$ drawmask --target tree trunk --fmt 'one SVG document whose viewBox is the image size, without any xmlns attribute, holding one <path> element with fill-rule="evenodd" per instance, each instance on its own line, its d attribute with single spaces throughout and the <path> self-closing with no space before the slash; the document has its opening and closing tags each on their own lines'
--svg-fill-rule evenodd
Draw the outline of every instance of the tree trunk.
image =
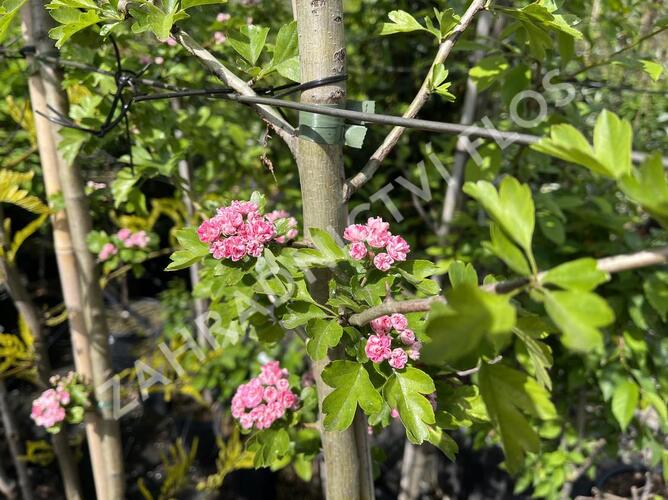
<svg viewBox="0 0 668 500">
<path fill-rule="evenodd" d="M 0 273 L 4 279 L 4 284 L 17 310 L 26 323 L 32 335 L 38 384 L 43 390 L 48 387 L 51 370 L 50 362 L 40 315 L 25 287 L 18 269 L 10 262 L 4 258 L 0 258 Z M 67 500 L 78 500 L 82 498 L 81 489 L 77 465 L 69 447 L 66 430 L 52 436 L 52 444 L 60 470 L 66 494 Z M 9 243 L 2 224 L 0 222 L 0 246 L 6 249 Z M 0 205 L 0 221 L 4 221 L 4 213 Z"/>
<path fill-rule="evenodd" d="M 67 217 L 64 209 L 51 215 L 55 253 L 64 302 L 66 306 L 74 359 L 75 369 L 88 383 L 92 383 L 92 370 L 89 337 L 83 313 L 79 275 L 72 245 Z M 61 192 L 56 145 L 51 132 L 51 124 L 46 118 L 34 112 L 37 110 L 46 111 L 46 98 L 40 75 L 36 72 L 30 75 L 28 82 L 44 183 L 47 196 L 51 197 Z M 95 412 L 86 412 L 85 426 L 97 497 L 102 499 L 106 490 L 106 474 L 101 447 L 101 432 L 99 415 Z M 32 27 L 29 8 L 25 6 L 22 10 L 22 25 L 24 40 L 27 46 L 33 46 Z M 34 63 L 33 58 L 28 56 L 29 63 Z"/>
<path fill-rule="evenodd" d="M 24 454 L 23 445 L 19 436 L 15 418 L 7 402 L 7 394 L 4 380 L 0 378 L 0 412 L 6 437 L 16 473 L 19 487 L 23 500 L 33 500 L 34 497 L 31 482 L 25 462 L 20 457 Z"/>
<path fill-rule="evenodd" d="M 102 390 L 102 386 L 113 376 L 111 367 L 108 342 L 109 336 L 99 278 L 99 273 L 94 256 L 88 250 L 86 240 L 87 234 L 92 230 L 92 222 L 80 167 L 74 164 L 68 164 L 58 151 L 58 164 L 60 178 L 71 237 L 80 277 L 83 307 L 86 329 L 90 332 L 92 373 L 96 399 L 101 415 L 101 434 L 104 463 L 108 479 L 105 499 L 115 500 L 124 498 L 123 458 L 121 448 L 121 439 L 118 421 L 114 419 L 111 390 Z M 52 53 L 56 50 L 48 36 L 48 30 L 52 25 L 52 21 L 45 9 L 43 0 L 30 0 L 33 36 L 38 54 Z M 47 103 L 55 110 L 67 116 L 67 101 L 61 86 L 62 77 L 56 67 L 42 62 L 40 67 Z M 56 144 L 60 141 L 59 126 L 52 126 L 51 130 Z"/>
<path fill-rule="evenodd" d="M 297 148 L 297 157 L 303 204 L 304 227 L 307 234 L 310 228 L 320 228 L 340 235 L 346 224 L 347 211 L 343 198 L 344 171 L 342 145 L 323 145 L 300 138 Z M 345 73 L 345 53 L 342 0 L 297 0 L 296 16 L 298 27 L 301 74 L 302 82 L 338 75 Z M 328 432 L 323 429 L 321 434 L 325 461 L 326 493 L 328 500 L 374 499 L 374 494 L 368 440 L 366 418 L 359 410 L 352 426 L 343 432 Z M 304 91 L 301 96 L 301 102 L 312 104 L 344 104 L 346 99 L 345 81 Z M 329 272 L 325 270 L 316 270 L 309 290 L 317 301 L 327 301 Z M 330 359 L 314 362 L 313 367 L 320 404 L 331 390 L 322 379 L 321 374 Z"/>
</svg>

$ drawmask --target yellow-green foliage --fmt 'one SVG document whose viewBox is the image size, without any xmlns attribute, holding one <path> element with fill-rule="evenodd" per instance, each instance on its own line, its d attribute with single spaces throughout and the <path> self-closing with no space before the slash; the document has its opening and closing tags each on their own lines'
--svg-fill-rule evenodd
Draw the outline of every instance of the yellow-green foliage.
<svg viewBox="0 0 668 500">
<path fill-rule="evenodd" d="M 26 190 L 21 188 L 20 185 L 31 180 L 33 176 L 32 172 L 25 173 L 8 170 L 0 170 L 0 203 L 6 203 L 13 204 L 38 215 L 39 216 L 20 230 L 15 233 L 7 249 L 0 247 L 0 258 L 6 258 L 9 262 L 13 262 L 20 247 L 26 239 L 37 231 L 45 222 L 49 214 L 49 208 L 37 197 L 31 194 Z M 11 226 L 9 219 L 2 221 L 8 239 L 9 238 Z"/>
<path fill-rule="evenodd" d="M 0 333 L 0 377 L 6 377 L 14 375 L 20 375 L 27 378 L 34 378 L 34 362 L 35 358 L 33 342 L 33 336 L 23 318 L 19 316 L 19 334 Z"/>
<path fill-rule="evenodd" d="M 221 488 L 226 476 L 230 473 L 237 470 L 254 468 L 254 453 L 244 449 L 240 437 L 238 428 L 234 427 L 231 436 L 226 442 L 221 438 L 217 438 L 217 443 L 219 450 L 218 457 L 216 461 L 217 471 L 215 474 L 209 476 L 204 480 L 197 484 L 197 490 L 203 490 L 216 491 Z"/>
<path fill-rule="evenodd" d="M 180 437 L 169 449 L 168 454 L 162 456 L 162 462 L 164 470 L 165 478 L 160 490 L 157 500 L 168 500 L 173 498 L 184 488 L 188 485 L 188 474 L 197 453 L 198 442 L 197 438 L 194 439 L 190 450 L 186 450 L 185 445 Z M 137 484 L 143 496 L 146 500 L 154 500 L 156 499 L 148 489 L 144 483 L 143 479 L 140 479 Z"/>
<path fill-rule="evenodd" d="M 47 441 L 43 440 L 33 441 L 26 441 L 26 451 L 25 455 L 21 456 L 21 459 L 29 463 L 45 467 L 51 464 L 55 457 L 52 446 Z"/>
</svg>

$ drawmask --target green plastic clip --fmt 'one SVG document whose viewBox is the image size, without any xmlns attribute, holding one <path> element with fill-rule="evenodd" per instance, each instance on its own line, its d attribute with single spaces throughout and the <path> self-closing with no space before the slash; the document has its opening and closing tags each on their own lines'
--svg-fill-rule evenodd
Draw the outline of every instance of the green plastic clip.
<svg viewBox="0 0 668 500">
<path fill-rule="evenodd" d="M 361 148 L 366 134 L 366 125 L 362 122 L 357 122 L 351 125 L 346 125 L 344 119 L 342 118 L 307 112 L 299 112 L 299 136 L 308 140 L 321 144 L 344 144 L 347 146 L 355 148 Z M 375 101 L 350 101 L 346 103 L 346 109 L 370 113 L 375 113 Z M 325 107 L 338 108 L 338 105 L 321 105 Z"/>
</svg>

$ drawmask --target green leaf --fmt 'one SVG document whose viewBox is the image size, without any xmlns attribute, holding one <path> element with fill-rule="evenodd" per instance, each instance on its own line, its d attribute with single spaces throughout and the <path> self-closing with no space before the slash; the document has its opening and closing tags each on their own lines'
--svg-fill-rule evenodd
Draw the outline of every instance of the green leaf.
<svg viewBox="0 0 668 500">
<path fill-rule="evenodd" d="M 431 73 L 428 84 L 431 91 L 443 96 L 447 100 L 452 102 L 457 98 L 448 91 L 452 83 L 446 82 L 448 74 L 448 70 L 446 70 L 443 63 L 439 63 L 434 66 Z"/>
<path fill-rule="evenodd" d="M 507 60 L 502 55 L 493 55 L 482 59 L 473 67 L 469 71 L 469 76 L 475 84 L 479 91 L 482 92 L 488 88 L 499 78 L 506 73 L 510 66 Z"/>
<path fill-rule="evenodd" d="M 606 165 L 614 178 L 618 178 L 631 172 L 632 163 L 631 158 L 633 135 L 631 124 L 628 121 L 621 119 L 613 113 L 603 109 L 597 118 L 594 130 L 594 153 L 599 162 Z"/>
<path fill-rule="evenodd" d="M 209 254 L 209 246 L 201 242 L 198 237 L 196 228 L 190 227 L 182 229 L 176 231 L 175 235 L 181 248 L 173 253 L 170 257 L 172 261 L 165 270 L 169 271 L 174 271 L 188 267 L 199 261 Z"/>
<path fill-rule="evenodd" d="M 668 272 L 664 271 L 658 271 L 650 276 L 643 284 L 644 293 L 653 309 L 660 315 L 663 321 L 666 321 L 668 314 Z"/>
<path fill-rule="evenodd" d="M 546 50 L 555 46 L 550 36 L 550 32 L 555 32 L 559 35 L 566 36 L 576 39 L 582 39 L 582 33 L 572 26 L 576 20 L 571 16 L 566 17 L 557 13 L 555 3 L 551 1 L 539 0 L 520 8 L 494 7 L 498 10 L 516 18 L 526 33 L 532 55 L 540 60 L 544 59 Z"/>
<path fill-rule="evenodd" d="M 437 19 L 439 25 L 439 29 L 440 39 L 442 40 L 452 33 L 454 29 L 459 23 L 461 19 L 459 15 L 457 15 L 451 7 L 443 11 L 438 11 L 435 7 L 434 9 L 435 15 Z"/>
<path fill-rule="evenodd" d="M 347 255 L 343 248 L 339 246 L 331 235 L 327 231 L 316 228 L 310 228 L 309 231 L 310 235 L 310 239 L 317 249 L 328 262 L 332 262 L 347 259 Z"/>
<path fill-rule="evenodd" d="M 233 48 L 239 54 L 252 65 L 255 65 L 265 46 L 267 36 L 270 30 L 267 28 L 255 25 L 246 25 L 240 28 L 239 32 L 231 32 L 227 41 Z"/>
<path fill-rule="evenodd" d="M 421 444 L 429 438 L 430 432 L 429 425 L 434 424 L 435 420 L 434 410 L 429 401 L 424 395 L 432 393 L 436 390 L 432 379 L 425 372 L 413 367 L 408 367 L 401 371 L 395 371 L 385 384 L 383 391 L 385 399 L 390 407 L 398 410 L 401 420 L 405 427 L 408 439 L 413 443 Z"/>
<path fill-rule="evenodd" d="M 647 60 L 640 60 L 644 71 L 650 76 L 653 81 L 658 81 L 662 74 L 664 69 L 663 65 L 659 63 L 653 61 Z"/>
<path fill-rule="evenodd" d="M 226 3 L 226 0 L 181 0 L 181 9 L 185 10 L 191 8 L 204 5 L 221 4 Z"/>
<path fill-rule="evenodd" d="M 588 168 L 593 172 L 611 178 L 618 179 L 631 173 L 632 130 L 630 122 L 621 119 L 611 112 L 604 110 L 598 116 L 594 130 L 593 148 L 588 142 L 584 136 L 571 125 L 563 124 L 552 126 L 550 132 L 550 138 L 544 138 L 531 147 L 535 150 Z"/>
<path fill-rule="evenodd" d="M 611 324 L 614 320 L 614 313 L 603 298 L 591 292 L 575 290 L 571 291 L 557 291 L 551 292 L 545 291 L 545 307 L 548 314 L 563 334 L 562 341 L 567 348 L 584 353 L 594 350 L 598 351 L 603 348 L 603 338 L 599 328 Z"/>
<path fill-rule="evenodd" d="M 78 130 L 66 128 L 62 128 L 59 133 L 62 138 L 57 147 L 62 154 L 66 162 L 70 165 L 74 162 L 83 144 L 88 140 L 89 136 L 87 133 Z"/>
<path fill-rule="evenodd" d="M 467 285 L 470 287 L 478 287 L 478 277 L 474 267 L 469 263 L 466 264 L 460 261 L 453 261 L 448 268 L 448 276 L 452 287 L 457 288 L 463 285 Z"/>
<path fill-rule="evenodd" d="M 518 472 L 523 463 L 525 452 L 538 453 L 540 449 L 540 442 L 537 433 L 530 425 L 524 414 L 547 420 L 556 418 L 556 410 L 549 398 L 549 393 L 533 379 L 522 373 L 501 364 L 490 365 L 484 364 L 481 368 L 479 374 L 479 385 L 481 394 L 491 420 L 499 433 L 506 458 L 507 469 L 512 473 Z"/>
<path fill-rule="evenodd" d="M 429 433 L 425 440 L 429 441 L 432 444 L 437 447 L 445 454 L 447 458 L 454 462 L 458 450 L 458 446 L 454 439 L 443 430 L 434 426 L 429 426 Z"/>
<path fill-rule="evenodd" d="M 644 389 L 642 391 L 642 398 L 645 403 L 652 406 L 656 411 L 664 425 L 668 422 L 668 408 L 665 402 L 657 393 L 648 391 Z"/>
<path fill-rule="evenodd" d="M 660 153 L 657 153 L 647 158 L 643 164 L 637 169 L 633 169 L 632 174 L 622 177 L 619 183 L 620 188 L 630 199 L 639 204 L 653 217 L 665 227 L 668 227 L 668 184 Z"/>
<path fill-rule="evenodd" d="M 611 402 L 612 413 L 623 431 L 626 430 L 632 418 L 639 401 L 639 387 L 631 380 L 622 380 L 615 388 Z"/>
<path fill-rule="evenodd" d="M 524 345 L 530 360 L 532 364 L 537 381 L 547 389 L 552 390 L 552 381 L 547 370 L 553 366 L 553 359 L 550 347 L 534 338 L 528 333 L 518 326 L 512 330 Z"/>
<path fill-rule="evenodd" d="M 111 188 L 112 195 L 114 199 L 114 206 L 117 208 L 128 200 L 131 193 L 140 179 L 129 167 L 124 167 L 116 173 L 116 178 L 112 181 Z"/>
<path fill-rule="evenodd" d="M 282 458 L 289 452 L 290 444 L 290 440 L 288 432 L 284 429 L 265 429 L 254 434 L 248 441 L 248 449 L 254 453 L 254 465 L 256 468 L 265 467 L 270 467 Z"/>
<path fill-rule="evenodd" d="M 14 19 L 20 11 L 21 8 L 28 0 L 5 0 L 0 3 L 0 44 L 4 41 L 7 35 L 10 26 Z"/>
<path fill-rule="evenodd" d="M 276 66 L 276 71 L 282 76 L 295 82 L 301 82 L 301 72 L 299 58 L 300 57 L 296 56 L 291 58 L 284 61 Z"/>
<path fill-rule="evenodd" d="M 475 183 L 465 183 L 464 191 L 479 202 L 490 216 L 510 238 L 522 248 L 531 262 L 533 262 L 533 256 L 531 246 L 535 222 L 534 206 L 531 191 L 528 185 L 519 183 L 514 177 L 506 176 L 501 183 L 498 192 L 492 184 L 486 181 L 479 181 Z"/>
<path fill-rule="evenodd" d="M 554 214 L 540 209 L 537 213 L 537 219 L 539 227 L 544 236 L 557 245 L 561 246 L 565 243 L 566 237 L 564 222 L 561 218 Z"/>
<path fill-rule="evenodd" d="M 502 260 L 514 271 L 523 276 L 531 276 L 531 271 L 526 258 L 522 252 L 505 234 L 496 223 L 490 223 L 490 233 L 491 243 L 490 248 L 495 255 Z"/>
<path fill-rule="evenodd" d="M 274 67 L 288 60 L 298 56 L 298 48 L 297 25 L 296 20 L 281 27 L 276 37 L 272 61 L 269 66 Z"/>
<path fill-rule="evenodd" d="M 468 284 L 463 284 L 446 292 L 447 305 L 434 304 L 426 328 L 426 332 L 431 341 L 422 352 L 422 360 L 431 364 L 454 363 L 476 352 L 485 337 L 494 342 L 494 338 L 512 330 L 516 317 L 515 310 L 509 302 L 509 297 L 485 292 Z"/>
<path fill-rule="evenodd" d="M 408 260 L 395 264 L 396 268 L 401 272 L 404 277 L 410 276 L 412 280 L 419 282 L 436 273 L 441 269 L 429 260 Z"/>
<path fill-rule="evenodd" d="M 336 319 L 327 320 L 317 319 L 308 323 L 307 332 L 310 338 L 307 344 L 307 351 L 310 357 L 314 360 L 322 360 L 327 354 L 328 349 L 336 347 L 341 339 L 343 333 L 343 329 Z"/>
<path fill-rule="evenodd" d="M 304 325 L 313 319 L 325 318 L 326 314 L 322 309 L 312 303 L 304 302 L 291 302 L 287 314 L 283 315 L 281 323 L 285 329 L 292 329 Z"/>
<path fill-rule="evenodd" d="M 384 23 L 381 29 L 380 35 L 388 35 L 405 32 L 410 32 L 419 30 L 430 31 L 423 26 L 409 13 L 401 10 L 396 10 L 391 12 L 387 15 L 392 22 L 390 23 Z"/>
<path fill-rule="evenodd" d="M 93 10 L 82 11 L 74 8 L 59 8 L 50 12 L 51 16 L 61 25 L 53 28 L 49 32 L 49 37 L 56 40 L 56 47 L 61 48 L 66 41 L 76 33 L 93 25 L 100 21 L 97 11 Z"/>
<path fill-rule="evenodd" d="M 609 274 L 599 270 L 595 259 L 591 258 L 583 258 L 562 264 L 546 272 L 541 279 L 542 283 L 547 283 L 556 285 L 567 290 L 592 291 L 601 284 L 609 280 Z"/>
<path fill-rule="evenodd" d="M 341 431 L 349 427 L 353 420 L 358 404 L 367 414 L 380 413 L 383 403 L 383 399 L 370 380 L 364 365 L 351 361 L 338 360 L 329 364 L 323 371 L 322 377 L 325 383 L 335 389 L 324 399 L 322 408 L 325 415 L 323 423 L 327 430 Z"/>
</svg>

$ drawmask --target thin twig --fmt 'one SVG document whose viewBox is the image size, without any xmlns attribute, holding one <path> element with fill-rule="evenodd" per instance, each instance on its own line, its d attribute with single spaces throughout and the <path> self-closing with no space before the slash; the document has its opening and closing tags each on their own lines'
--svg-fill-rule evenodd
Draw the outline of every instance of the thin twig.
<svg viewBox="0 0 668 500">
<path fill-rule="evenodd" d="M 597 261 L 598 270 L 609 273 L 616 273 L 656 265 L 668 263 L 668 246 L 642 251 L 630 254 L 625 254 L 604 258 Z M 443 302 L 447 300 L 442 296 L 434 296 L 428 298 L 399 301 L 389 301 L 356 314 L 351 315 L 348 319 L 348 323 L 353 326 L 361 326 L 380 316 L 396 313 L 423 312 L 429 311 L 435 302 Z M 499 294 L 508 293 L 528 285 L 532 281 L 527 278 L 519 278 L 482 286 L 481 289 L 488 292 Z M 541 272 L 536 275 L 535 280 L 539 284 L 547 272 Z"/>
<path fill-rule="evenodd" d="M 594 68 L 606 65 L 612 63 L 612 59 L 621 54 L 636 47 L 645 41 L 667 30 L 668 30 L 668 24 L 648 34 L 641 37 L 636 41 L 624 47 L 609 55 L 605 60 L 593 63 L 582 68 L 571 74 L 565 76 L 564 79 L 572 78 L 582 73 L 590 70 Z"/>
<path fill-rule="evenodd" d="M 476 14 L 485 7 L 486 0 L 473 0 L 458 24 L 451 33 L 440 45 L 437 53 L 419 90 L 403 116 L 407 118 L 414 118 L 426 103 L 431 95 L 430 84 L 433 69 L 436 65 L 444 63 L 450 54 L 454 45 L 473 20 Z M 394 127 L 360 172 L 346 182 L 343 195 L 345 200 L 349 199 L 352 194 L 371 178 L 394 147 L 405 131 L 404 127 Z"/>
<path fill-rule="evenodd" d="M 240 94 L 246 96 L 252 96 L 256 95 L 252 88 L 245 82 L 214 57 L 211 53 L 200 45 L 194 40 L 184 31 L 180 29 L 174 29 L 173 37 L 179 43 L 190 53 L 194 56 L 225 84 Z M 254 108 L 275 132 L 280 137 L 281 137 L 292 151 L 295 144 L 294 136 L 295 132 L 294 128 L 285 120 L 277 110 L 269 106 L 263 105 L 255 105 Z"/>
</svg>

